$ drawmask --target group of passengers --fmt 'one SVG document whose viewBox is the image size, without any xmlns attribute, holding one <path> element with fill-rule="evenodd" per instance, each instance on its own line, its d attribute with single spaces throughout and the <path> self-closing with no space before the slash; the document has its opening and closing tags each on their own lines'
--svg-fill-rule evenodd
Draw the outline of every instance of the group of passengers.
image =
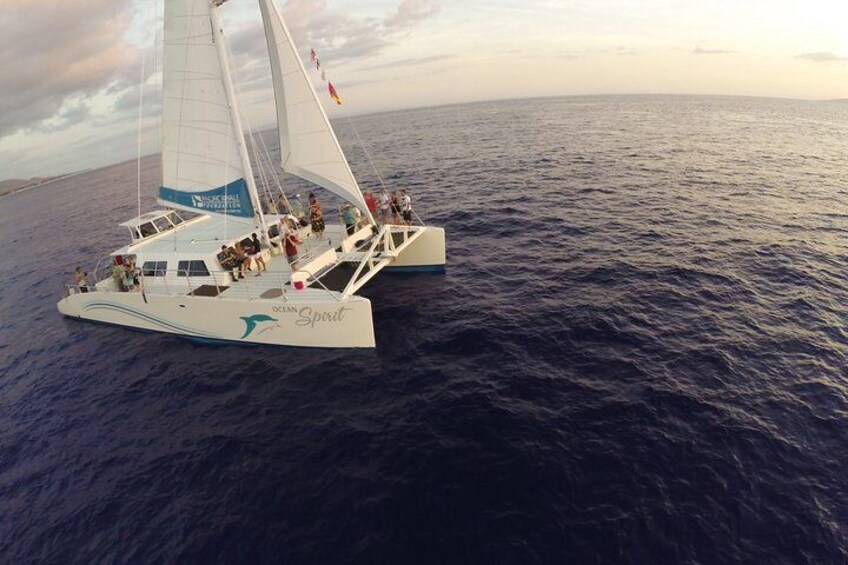
<svg viewBox="0 0 848 565">
<path fill-rule="evenodd" d="M 261 276 L 261 271 L 267 271 L 267 266 L 261 254 L 261 246 L 257 234 L 253 233 L 250 239 L 246 239 L 242 241 L 236 242 L 234 246 L 222 245 L 221 249 L 217 256 L 218 261 L 226 271 L 231 272 L 234 282 L 245 277 L 245 272 L 253 270 L 254 264 L 256 268 L 255 276 Z"/>
<path fill-rule="evenodd" d="M 279 231 L 288 262 L 293 270 L 297 270 L 298 246 L 303 243 L 299 236 L 299 227 L 311 224 L 311 231 L 320 240 L 325 232 L 324 211 L 313 192 L 309 196 L 308 221 L 301 212 L 297 220 L 293 218 L 285 196 L 281 194 L 277 201 L 268 200 L 264 206 L 269 213 L 280 213 Z M 261 271 L 267 271 L 267 266 L 261 254 L 261 246 L 257 234 L 253 233 L 250 238 L 236 243 L 232 246 L 223 245 L 217 257 L 222 267 L 232 275 L 234 281 L 245 278 L 245 272 L 250 271 L 256 266 L 255 276 L 261 276 Z M 370 190 L 364 193 L 365 203 L 373 218 L 383 224 L 412 225 L 412 210 L 411 199 L 404 189 L 398 191 L 381 191 L 378 200 Z M 111 276 L 117 289 L 123 292 L 138 291 L 141 272 L 130 258 L 115 257 L 115 262 L 111 269 Z M 356 206 L 346 205 L 340 210 L 347 234 L 352 236 L 363 223 L 362 213 Z M 88 292 L 87 274 L 78 266 L 75 272 L 75 284 L 80 292 Z"/>
<path fill-rule="evenodd" d="M 121 259 L 121 257 L 116 256 L 110 272 L 116 288 L 122 292 L 129 292 L 139 290 L 138 282 L 141 273 L 132 259 L 128 258 Z"/>
<path fill-rule="evenodd" d="M 364 192 L 364 199 L 369 211 L 376 220 L 378 218 L 377 211 L 380 210 L 380 218 L 383 224 L 394 223 L 392 224 L 411 226 L 413 213 L 412 210 L 411 199 L 404 189 L 390 192 L 384 190 L 380 192 L 379 201 L 370 191 Z"/>
</svg>

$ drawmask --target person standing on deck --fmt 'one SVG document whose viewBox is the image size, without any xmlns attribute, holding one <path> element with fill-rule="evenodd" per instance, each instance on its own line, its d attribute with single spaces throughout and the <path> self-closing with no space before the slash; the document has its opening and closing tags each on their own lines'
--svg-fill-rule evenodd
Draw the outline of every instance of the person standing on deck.
<svg viewBox="0 0 848 565">
<path fill-rule="evenodd" d="M 126 292 L 126 288 L 124 282 L 124 277 L 125 273 L 121 259 L 119 257 L 115 257 L 115 260 L 112 267 L 111 271 L 111 275 L 116 289 L 122 292 Z"/>
<path fill-rule="evenodd" d="M 400 225 L 400 219 L 401 207 L 397 192 L 398 191 L 392 191 L 391 196 L 391 201 L 392 223 L 396 225 Z"/>
<path fill-rule="evenodd" d="M 403 223 L 408 226 L 412 226 L 412 212 L 411 199 L 409 195 L 407 195 L 406 191 L 402 189 L 400 192 L 400 201 L 403 219 Z"/>
<path fill-rule="evenodd" d="M 84 273 L 81 266 L 78 266 L 75 271 L 75 284 L 79 289 L 81 293 L 86 293 L 89 291 L 87 282 L 86 277 L 87 273 Z"/>
<path fill-rule="evenodd" d="M 344 222 L 346 226 L 346 231 L 348 235 L 352 235 L 356 230 L 357 217 L 356 216 L 355 207 L 350 205 L 346 205 L 342 211 L 342 215 Z"/>
<path fill-rule="evenodd" d="M 369 190 L 364 193 L 364 199 L 367 207 L 371 215 L 376 219 L 377 206 L 377 202 L 373 195 Z"/>
<path fill-rule="evenodd" d="M 391 200 L 387 192 L 384 190 L 380 192 L 379 206 L 382 218 L 382 222 L 384 225 L 389 223 L 389 215 Z"/>
<path fill-rule="evenodd" d="M 281 193 L 277 200 L 276 205 L 278 214 L 283 215 L 291 213 L 287 204 L 285 196 Z"/>
<path fill-rule="evenodd" d="M 296 231 L 290 230 L 286 232 L 284 243 L 285 250 L 288 262 L 293 272 L 297 270 L 298 254 L 298 244 L 303 243 L 298 239 Z"/>
<path fill-rule="evenodd" d="M 322 209 L 315 196 L 314 193 L 310 193 L 309 198 L 309 205 L 310 219 L 313 233 L 317 235 L 318 239 L 323 239 L 323 235 L 325 228 L 324 218 Z"/>
<path fill-rule="evenodd" d="M 257 269 L 255 276 L 260 276 L 262 270 L 267 271 L 267 267 L 261 252 L 261 245 L 256 233 L 252 233 L 251 248 L 250 253 L 247 254 L 253 262 L 255 262 Z"/>
</svg>

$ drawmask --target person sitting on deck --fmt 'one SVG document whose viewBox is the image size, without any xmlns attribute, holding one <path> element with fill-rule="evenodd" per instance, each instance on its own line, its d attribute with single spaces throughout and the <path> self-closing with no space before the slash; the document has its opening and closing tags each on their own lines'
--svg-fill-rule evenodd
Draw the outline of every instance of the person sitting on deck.
<svg viewBox="0 0 848 565">
<path fill-rule="evenodd" d="M 267 266 L 261 254 L 261 245 L 256 233 L 252 233 L 251 248 L 248 254 L 251 260 L 255 262 L 257 267 L 257 272 L 255 276 L 260 276 L 262 270 L 267 271 Z"/>
<path fill-rule="evenodd" d="M 218 260 L 223 269 L 229 273 L 232 277 L 234 282 L 237 280 L 237 275 L 235 271 L 238 267 L 235 257 L 230 252 L 226 245 L 222 245 L 221 250 L 217 255 Z"/>
</svg>

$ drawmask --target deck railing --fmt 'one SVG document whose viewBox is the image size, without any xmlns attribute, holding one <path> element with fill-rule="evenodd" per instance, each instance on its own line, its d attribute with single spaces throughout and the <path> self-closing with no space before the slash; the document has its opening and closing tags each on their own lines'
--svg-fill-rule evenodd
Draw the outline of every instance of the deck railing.
<svg viewBox="0 0 848 565">
<path fill-rule="evenodd" d="M 261 278 L 247 275 L 234 281 L 233 270 L 216 270 L 203 274 L 191 274 L 187 269 L 171 269 L 156 271 L 156 275 L 143 275 L 137 267 L 136 283 L 131 291 L 119 288 L 120 283 L 111 275 L 113 257 L 108 256 L 98 261 L 92 275 L 86 274 L 87 287 L 74 284 L 63 284 L 63 296 L 88 292 L 104 292 L 111 293 L 140 292 L 146 295 L 178 296 L 192 293 L 202 286 L 212 286 L 216 288 L 215 298 L 223 299 L 222 290 L 241 288 L 246 300 L 262 299 L 262 294 L 272 289 L 279 289 L 281 295 L 272 297 L 288 301 L 288 293 L 292 290 L 291 282 L 298 273 L 308 275 L 307 286 L 315 283 L 338 301 L 351 294 L 351 290 L 367 264 L 369 271 L 373 269 L 376 256 L 381 255 L 380 259 L 395 256 L 395 244 L 391 234 L 404 233 L 403 242 L 408 240 L 415 227 L 386 224 L 379 227 L 378 231 L 370 237 L 362 239 L 357 246 L 339 255 L 335 263 L 315 272 L 302 268 L 295 270 L 291 273 L 263 271 Z M 358 260 L 361 264 L 341 295 L 328 289 L 320 279 L 344 263 Z M 332 248 L 329 239 L 326 245 L 318 244 L 299 257 L 298 263 L 303 264 Z"/>
</svg>

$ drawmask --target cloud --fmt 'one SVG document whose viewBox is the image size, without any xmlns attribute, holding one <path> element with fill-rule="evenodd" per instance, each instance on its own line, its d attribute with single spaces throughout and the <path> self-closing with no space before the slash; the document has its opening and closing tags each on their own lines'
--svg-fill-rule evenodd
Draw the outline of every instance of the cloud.
<svg viewBox="0 0 848 565">
<path fill-rule="evenodd" d="M 63 130 L 83 122 L 90 116 L 90 108 L 84 97 L 74 97 L 66 98 L 56 115 L 48 119 L 43 120 L 32 127 L 37 131 L 47 133 L 51 133 Z"/>
<path fill-rule="evenodd" d="M 818 63 L 837 62 L 843 62 L 848 61 L 848 57 L 839 56 L 833 53 L 827 52 L 813 52 L 809 53 L 805 53 L 797 56 L 799 58 Z"/>
<path fill-rule="evenodd" d="M 366 71 L 377 70 L 386 68 L 405 67 L 423 65 L 431 63 L 454 59 L 455 55 L 449 55 L 443 54 L 433 56 L 414 58 L 408 58 L 371 66 L 365 67 L 359 70 Z"/>
<path fill-rule="evenodd" d="M 430 18 L 438 14 L 441 9 L 441 5 L 437 2 L 433 0 L 403 0 L 398 7 L 397 12 L 386 20 L 384 26 L 391 31 L 407 29 L 413 27 L 422 21 Z"/>
<path fill-rule="evenodd" d="M 329 9 L 326 0 L 290 0 L 281 11 L 295 42 L 304 52 L 300 55 L 305 56 L 310 48 L 315 48 L 324 62 L 333 65 L 377 56 L 422 22 L 437 15 L 441 10 L 441 3 L 435 0 L 402 0 L 395 11 L 383 18 L 356 18 L 345 12 Z M 253 86 L 241 86 L 249 90 L 267 85 L 257 79 L 260 73 L 268 73 L 264 62 L 267 57 L 265 41 L 260 22 L 251 22 L 230 34 L 230 43 L 237 61 L 234 67 L 239 69 L 239 80 L 257 80 Z"/>
<path fill-rule="evenodd" d="M 131 58 L 138 51 L 123 38 L 132 23 L 131 0 L 76 0 L 72 2 L 58 2 L 54 0 L 13 0 L 10 4 L 4 1 L 3 14 L 0 18 L 0 50 L 3 54 L 3 69 L 5 80 L 0 81 L 0 137 L 46 122 L 40 126 L 49 129 L 71 125 L 85 115 L 79 103 L 71 108 L 72 101 L 93 95 L 116 82 L 129 80 L 130 69 L 137 65 Z"/>
<path fill-rule="evenodd" d="M 731 50 L 717 49 L 704 49 L 698 46 L 690 54 L 697 55 L 719 55 L 730 54 L 735 53 Z"/>
</svg>

